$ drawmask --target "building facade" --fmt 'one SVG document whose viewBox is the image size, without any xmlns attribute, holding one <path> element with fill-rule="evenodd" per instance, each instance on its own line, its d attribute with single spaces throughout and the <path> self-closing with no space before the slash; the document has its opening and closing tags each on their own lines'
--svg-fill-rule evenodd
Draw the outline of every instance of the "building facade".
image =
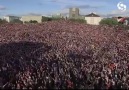
<svg viewBox="0 0 129 90">
<path fill-rule="evenodd" d="M 5 16 L 2 18 L 8 22 L 10 22 L 16 19 L 19 19 L 20 21 L 20 17 L 14 16 Z"/>
<path fill-rule="evenodd" d="M 28 22 L 32 20 L 34 20 L 38 22 L 39 23 L 43 22 L 42 21 L 42 16 L 38 16 L 31 15 L 27 16 L 22 16 L 21 21 L 23 21 L 23 23 Z"/>
<path fill-rule="evenodd" d="M 74 18 L 75 19 L 79 18 L 80 14 L 79 16 L 79 8 L 69 8 L 69 18 Z"/>
<path fill-rule="evenodd" d="M 85 20 L 87 21 L 87 24 L 95 25 L 99 25 L 99 23 L 103 18 L 98 15 L 97 15 L 93 13 L 92 13 L 90 14 L 89 14 L 85 16 Z"/>
</svg>

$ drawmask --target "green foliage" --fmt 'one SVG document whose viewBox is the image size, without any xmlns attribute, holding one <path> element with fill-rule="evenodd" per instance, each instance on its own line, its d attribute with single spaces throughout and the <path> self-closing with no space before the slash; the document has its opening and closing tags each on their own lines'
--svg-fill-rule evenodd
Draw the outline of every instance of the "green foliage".
<svg viewBox="0 0 129 90">
<path fill-rule="evenodd" d="M 0 19 L 0 24 L 3 24 L 8 23 L 6 20 Z"/>
<path fill-rule="evenodd" d="M 33 23 L 39 23 L 35 20 L 29 20 L 31 21 L 27 21 L 23 22 L 26 24 Z"/>
<path fill-rule="evenodd" d="M 26 24 L 30 22 L 26 21 L 24 23 Z"/>
<path fill-rule="evenodd" d="M 54 20 L 61 20 L 63 18 L 57 17 L 53 17 L 51 18 L 54 22 Z"/>
<path fill-rule="evenodd" d="M 14 20 L 10 22 L 12 23 L 22 23 L 20 24 L 24 23 L 22 21 L 18 19 L 14 19 Z"/>
<path fill-rule="evenodd" d="M 29 23 L 39 23 L 35 20 L 30 20 Z"/>
<path fill-rule="evenodd" d="M 105 19 L 102 19 L 100 22 L 101 25 L 105 24 L 108 25 L 119 25 L 119 22 L 118 24 L 117 20 L 109 18 Z"/>
<path fill-rule="evenodd" d="M 69 19 L 70 21 L 82 23 L 87 23 L 86 20 L 82 19 Z"/>
<path fill-rule="evenodd" d="M 42 22 L 49 21 L 53 20 L 49 17 L 47 17 L 43 16 L 42 18 Z"/>
<path fill-rule="evenodd" d="M 49 21 L 54 21 L 63 20 L 63 18 L 57 17 L 47 17 L 43 16 L 42 18 L 42 22 Z M 86 23 L 86 20 L 82 19 L 68 19 L 71 21 L 82 23 Z"/>
<path fill-rule="evenodd" d="M 47 17 L 43 16 L 42 18 L 42 22 L 50 21 L 61 20 L 61 18 L 57 17 Z"/>
</svg>

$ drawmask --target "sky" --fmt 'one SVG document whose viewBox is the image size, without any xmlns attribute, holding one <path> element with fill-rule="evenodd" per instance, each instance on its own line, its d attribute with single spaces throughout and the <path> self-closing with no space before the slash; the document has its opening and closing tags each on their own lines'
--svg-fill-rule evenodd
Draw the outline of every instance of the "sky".
<svg viewBox="0 0 129 90">
<path fill-rule="evenodd" d="M 80 10 L 80 14 L 82 15 L 86 15 L 92 12 L 93 12 L 100 15 L 105 16 L 117 16 L 119 15 L 124 16 L 128 16 L 129 14 L 129 0 L 0 0 L 0 16 L 11 15 L 21 16 L 24 15 L 48 15 L 62 13 L 65 15 L 67 15 L 69 11 L 68 8 L 73 7 L 78 7 Z M 120 1 L 126 5 L 126 10 L 124 11 L 119 10 L 117 6 L 117 5 Z"/>
</svg>

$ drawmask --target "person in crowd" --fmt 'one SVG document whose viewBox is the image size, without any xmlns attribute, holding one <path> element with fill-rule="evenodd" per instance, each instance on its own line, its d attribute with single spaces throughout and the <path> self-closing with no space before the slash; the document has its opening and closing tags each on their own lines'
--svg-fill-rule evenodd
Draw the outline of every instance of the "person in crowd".
<svg viewBox="0 0 129 90">
<path fill-rule="evenodd" d="M 4 24 L 0 26 L 0 56 L 0 89 L 59 89 L 129 89 L 129 60 L 128 62 L 129 54 L 129 37 L 128 33 L 119 26 L 95 25 L 91 25 L 76 23 L 74 23 L 68 20 L 62 20 L 58 21 L 45 22 L 40 24 Z M 23 44 L 18 47 L 14 46 L 6 46 L 2 47 L 3 43 L 10 44 L 10 42 L 15 42 L 19 43 L 22 41 L 26 41 L 35 43 L 38 42 L 46 44 L 40 47 L 38 46 L 32 46 L 32 44 Z"/>
</svg>

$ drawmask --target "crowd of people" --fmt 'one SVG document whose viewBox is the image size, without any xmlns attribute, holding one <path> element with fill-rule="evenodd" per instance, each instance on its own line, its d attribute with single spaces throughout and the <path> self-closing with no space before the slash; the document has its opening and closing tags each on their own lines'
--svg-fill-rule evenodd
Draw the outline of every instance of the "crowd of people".
<svg viewBox="0 0 129 90">
<path fill-rule="evenodd" d="M 129 35 L 128 31 L 119 26 L 97 25 L 91 25 L 76 23 L 70 21 L 64 20 L 54 21 L 46 22 L 39 24 L 4 24 L 0 26 L 0 89 L 129 89 Z"/>
</svg>

